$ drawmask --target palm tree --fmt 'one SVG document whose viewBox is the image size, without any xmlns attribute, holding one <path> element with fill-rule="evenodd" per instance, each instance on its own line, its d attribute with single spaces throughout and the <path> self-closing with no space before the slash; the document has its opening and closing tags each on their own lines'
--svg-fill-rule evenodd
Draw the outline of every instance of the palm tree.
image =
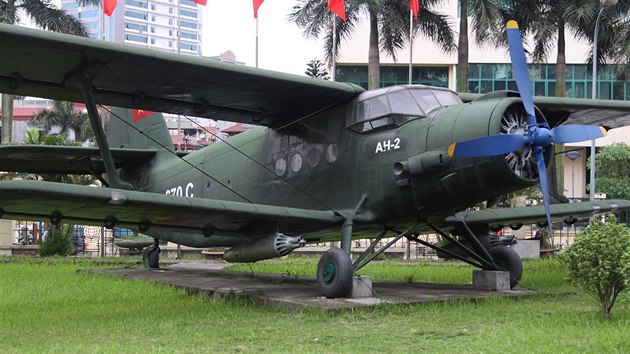
<svg viewBox="0 0 630 354">
<path fill-rule="evenodd" d="M 28 125 L 41 127 L 47 132 L 51 131 L 53 127 L 59 127 L 61 134 L 66 133 L 70 130 L 75 131 L 75 141 L 84 141 L 93 136 L 88 114 L 84 112 L 77 112 L 74 108 L 74 104 L 69 102 L 59 101 L 55 100 L 51 109 L 44 109 L 33 116 Z"/>
<path fill-rule="evenodd" d="M 542 62 L 546 61 L 555 47 L 557 51 L 557 58 L 555 71 L 556 75 L 556 96 L 563 98 L 566 94 L 566 67 L 565 44 L 565 34 L 568 30 L 578 39 L 593 41 L 593 37 L 595 22 L 599 9 L 599 0 L 514 0 L 514 10 L 511 14 L 519 23 L 521 29 L 533 35 L 533 49 L 531 53 L 532 62 Z M 630 0 L 621 0 L 615 7 L 606 11 L 626 13 L 630 7 Z M 611 41 L 601 40 L 599 44 L 603 52 L 610 52 Z M 605 19 L 603 27 L 610 26 Z"/>
<path fill-rule="evenodd" d="M 472 19 L 471 28 L 475 35 L 475 42 L 480 45 L 485 43 L 492 39 L 494 34 L 498 28 L 502 28 L 502 24 L 498 22 L 501 18 L 497 0 L 459 0 L 460 10 L 460 18 L 458 44 L 457 83 L 457 92 L 468 92 L 468 39 L 469 35 L 468 30 L 468 17 Z"/>
<path fill-rule="evenodd" d="M 341 40 L 351 34 L 362 16 L 367 16 L 369 20 L 370 31 L 368 53 L 368 89 L 378 88 L 380 84 L 380 49 L 396 61 L 396 51 L 410 40 L 408 31 L 409 25 L 409 3 L 401 0 L 346 0 L 346 15 L 347 21 L 343 22 L 328 11 L 326 0 L 298 0 L 292 11 L 288 16 L 289 20 L 295 22 L 303 31 L 305 36 L 317 38 L 324 30 L 325 34 L 325 59 L 329 64 L 336 57 Z M 419 31 L 422 35 L 436 42 L 444 52 L 449 52 L 454 49 L 454 37 L 447 16 L 438 14 L 432 11 L 432 7 L 442 4 L 443 0 L 427 0 L 422 2 L 422 9 L 419 14 L 418 20 L 414 22 L 415 32 Z M 336 35 L 332 36 L 333 20 L 336 21 Z M 337 52 L 332 55 L 333 41 L 335 37 Z"/>
<path fill-rule="evenodd" d="M 88 32 L 81 22 L 63 10 L 56 8 L 49 0 L 0 0 L 0 22 L 17 25 L 20 23 L 19 18 L 20 14 L 24 14 L 31 18 L 33 23 L 45 30 L 83 36 L 87 36 Z M 10 143 L 12 139 L 13 99 L 13 95 L 6 94 L 2 94 L 2 135 L 0 142 L 4 144 Z M 92 4 L 99 4 L 102 0 L 85 0 L 84 2 Z"/>
</svg>

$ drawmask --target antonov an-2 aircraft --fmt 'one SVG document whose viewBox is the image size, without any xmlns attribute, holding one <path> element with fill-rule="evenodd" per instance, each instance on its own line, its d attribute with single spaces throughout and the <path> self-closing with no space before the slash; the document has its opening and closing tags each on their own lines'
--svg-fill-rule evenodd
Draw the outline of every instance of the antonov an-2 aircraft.
<svg viewBox="0 0 630 354">
<path fill-rule="evenodd" d="M 630 200 L 613 200 L 565 204 L 550 204 L 547 166 L 553 155 L 553 144 L 594 139 L 605 134 L 599 126 L 565 124 L 603 122 L 606 117 L 628 122 L 630 103 L 532 97 L 518 26 L 508 23 L 513 70 L 520 92 L 496 92 L 485 95 L 459 95 L 447 89 L 420 85 L 397 86 L 368 91 L 352 84 L 319 80 L 197 58 L 7 25 L 0 25 L 0 92 L 86 103 L 99 148 L 15 145 L 0 148 L 1 170 L 43 173 L 95 174 L 105 183 L 103 188 L 34 181 L 0 182 L 0 213 L 3 218 L 124 227 L 144 232 L 157 240 L 144 254 L 145 265 L 158 268 L 160 239 L 195 247 L 229 247 L 224 258 L 231 262 L 249 262 L 282 256 L 310 242 L 340 241 L 341 248 L 331 248 L 322 256 L 316 273 L 320 290 L 327 297 L 344 297 L 351 291 L 353 274 L 394 242 L 375 250 L 377 243 L 389 233 L 425 244 L 418 234 L 436 232 L 456 246 L 458 251 L 441 250 L 482 269 L 510 271 L 512 287 L 522 278 L 522 262 L 509 245 L 516 243 L 513 236 L 498 236 L 492 231 L 505 225 L 543 224 L 629 208 Z M 174 150 L 163 117 L 148 110 L 255 124 L 262 126 L 182 157 Z M 506 209 L 467 210 L 482 201 L 491 203 L 506 194 L 541 182 L 545 205 Z M 357 230 L 380 229 L 369 249 L 353 263 L 349 253 Z M 123 108 L 112 108 L 106 132 L 102 128 L 96 104 Z"/>
</svg>

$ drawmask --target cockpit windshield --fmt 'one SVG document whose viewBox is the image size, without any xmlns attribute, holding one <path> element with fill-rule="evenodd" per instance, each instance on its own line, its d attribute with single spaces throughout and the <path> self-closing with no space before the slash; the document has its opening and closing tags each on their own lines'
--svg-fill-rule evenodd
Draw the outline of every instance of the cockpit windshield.
<svg viewBox="0 0 630 354">
<path fill-rule="evenodd" d="M 411 85 L 407 86 L 394 86 L 362 93 L 357 99 L 348 114 L 347 119 L 347 127 L 361 133 L 368 132 L 376 129 L 380 130 L 398 126 L 408 121 L 420 118 L 432 117 L 441 109 L 448 106 L 462 103 L 461 99 L 453 92 L 447 89 L 420 85 Z"/>
</svg>

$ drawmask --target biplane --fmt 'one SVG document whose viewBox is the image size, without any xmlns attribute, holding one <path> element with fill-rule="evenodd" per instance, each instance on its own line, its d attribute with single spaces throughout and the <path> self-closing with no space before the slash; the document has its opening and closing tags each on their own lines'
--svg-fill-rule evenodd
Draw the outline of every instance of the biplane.
<svg viewBox="0 0 630 354">
<path fill-rule="evenodd" d="M 249 262 L 283 256 L 306 243 L 340 241 L 340 245 L 325 252 L 318 263 L 317 280 L 322 294 L 330 298 L 347 296 L 352 287 L 352 275 L 402 237 L 442 251 L 484 270 L 508 270 L 514 287 L 522 277 L 522 261 L 510 246 L 516 242 L 514 236 L 501 236 L 493 232 L 503 227 L 535 223 L 546 226 L 556 221 L 574 222 L 577 218 L 629 208 L 630 201 L 620 200 L 552 204 L 548 177 L 555 144 L 600 138 L 606 131 L 590 122 L 612 126 L 629 121 L 630 102 L 532 97 L 519 31 L 515 23 L 508 24 L 513 73 L 520 92 L 504 91 L 482 95 L 458 94 L 444 88 L 416 85 L 394 86 L 368 91 L 349 83 L 332 82 L 101 41 L 0 24 L 0 46 L 5 54 L 0 61 L 0 92 L 86 103 L 98 148 L 14 145 L 0 147 L 1 170 L 41 173 L 92 174 L 102 181 L 103 188 L 23 180 L 0 182 L 0 214 L 6 219 L 22 219 L 128 228 L 155 237 L 156 243 L 144 251 L 145 265 L 159 267 L 159 239 L 195 247 L 227 247 L 224 258 L 231 262 Z M 255 124 L 259 127 L 186 155 L 175 151 L 162 115 L 153 111 Z M 537 207 L 470 209 L 483 201 L 492 206 L 504 195 L 540 183 L 545 202 Z M 350 254 L 354 238 L 366 236 L 361 230 L 375 230 L 370 247 L 353 262 Z M 456 251 L 426 242 L 419 235 L 435 232 L 455 247 Z M 108 112 L 107 128 L 103 129 L 98 107 Z M 377 248 L 386 236 L 393 240 Z"/>
</svg>

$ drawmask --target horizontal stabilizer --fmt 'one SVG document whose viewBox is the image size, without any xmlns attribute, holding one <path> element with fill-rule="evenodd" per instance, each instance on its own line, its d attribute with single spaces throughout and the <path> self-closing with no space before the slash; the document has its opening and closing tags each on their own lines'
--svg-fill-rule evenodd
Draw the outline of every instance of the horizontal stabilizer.
<svg viewBox="0 0 630 354">
<path fill-rule="evenodd" d="M 98 148 L 91 148 L 76 146 L 23 145 L 6 145 L 0 147 L 0 172 L 12 172 L 46 174 L 103 174 L 105 170 Z M 116 168 L 120 168 L 151 160 L 157 151 L 144 149 L 123 149 L 116 148 L 111 149 Z"/>
</svg>

